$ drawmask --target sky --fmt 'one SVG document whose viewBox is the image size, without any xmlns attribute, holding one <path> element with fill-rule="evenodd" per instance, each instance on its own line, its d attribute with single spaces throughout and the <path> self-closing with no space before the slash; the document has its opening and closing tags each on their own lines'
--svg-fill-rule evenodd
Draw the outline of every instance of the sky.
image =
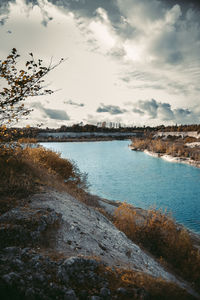
<svg viewBox="0 0 200 300">
<path fill-rule="evenodd" d="M 14 46 L 20 54 L 19 67 L 29 58 L 28 53 L 32 52 L 35 58 L 41 58 L 47 66 L 51 60 L 55 63 L 62 58 L 66 59 L 63 63 L 49 73 L 45 80 L 45 84 L 56 92 L 51 95 L 30 98 L 26 100 L 26 106 L 33 109 L 27 120 L 20 121 L 19 125 L 23 126 L 27 124 L 34 126 L 41 123 L 43 127 L 58 127 L 81 122 L 91 124 L 99 122 L 119 122 L 123 124 L 137 126 L 147 126 L 200 123 L 200 2 L 193 0 L 65 0 L 0 0 L 0 59 L 4 59 Z"/>
</svg>

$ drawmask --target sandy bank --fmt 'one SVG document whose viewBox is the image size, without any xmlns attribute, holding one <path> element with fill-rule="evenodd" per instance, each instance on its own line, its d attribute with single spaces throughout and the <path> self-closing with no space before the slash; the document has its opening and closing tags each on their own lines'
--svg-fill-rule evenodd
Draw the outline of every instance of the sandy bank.
<svg viewBox="0 0 200 300">
<path fill-rule="evenodd" d="M 164 154 L 156 153 L 146 150 L 144 150 L 144 153 L 148 154 L 148 155 L 164 159 L 166 161 L 173 163 L 182 163 L 194 166 L 195 167 L 200 168 L 200 161 L 195 161 L 188 158 L 182 157 L 174 157 L 170 155 Z"/>
<path fill-rule="evenodd" d="M 196 161 L 189 159 L 191 158 L 181 157 L 175 157 L 170 155 L 158 153 L 150 151 L 145 149 L 146 150 L 139 149 L 135 149 L 134 146 L 129 146 L 130 149 L 134 151 L 142 151 L 148 155 L 152 156 L 153 157 L 164 159 L 166 161 L 173 163 L 182 163 L 190 165 L 195 167 L 200 168 L 200 161 Z"/>
</svg>

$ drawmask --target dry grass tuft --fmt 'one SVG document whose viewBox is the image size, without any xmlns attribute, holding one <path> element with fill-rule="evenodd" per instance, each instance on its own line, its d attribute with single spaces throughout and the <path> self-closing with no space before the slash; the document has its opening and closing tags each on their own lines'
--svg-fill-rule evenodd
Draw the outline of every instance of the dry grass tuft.
<svg viewBox="0 0 200 300">
<path fill-rule="evenodd" d="M 33 193 L 45 185 L 55 187 L 59 186 L 63 188 L 68 185 L 72 188 L 81 187 L 86 185 L 84 176 L 79 171 L 76 166 L 66 159 L 62 159 L 60 155 L 50 150 L 47 150 L 41 147 L 32 148 L 28 147 L 24 148 L 18 147 L 13 148 L 9 147 L 10 148 L 0 148 L 0 179 L 1 177 L 0 186 L 0 212 L 4 212 L 6 208 L 5 205 L 5 199 L 13 199 L 13 206 L 17 198 L 23 198 Z"/>
<path fill-rule="evenodd" d="M 200 150 L 198 146 L 193 148 L 189 148 L 185 145 L 187 141 L 191 142 L 195 139 L 189 138 L 190 137 L 181 140 L 176 137 L 172 137 L 174 138 L 169 138 L 166 140 L 162 140 L 162 138 L 153 139 L 151 138 L 133 138 L 132 143 L 133 149 L 138 150 L 142 150 L 142 151 L 146 149 L 150 151 L 155 152 L 159 154 L 166 154 L 171 155 L 175 157 L 189 158 L 192 160 L 196 161 L 200 161 Z"/>
<path fill-rule="evenodd" d="M 145 299 L 154 300 L 158 299 L 161 300 L 174 299 L 178 300 L 179 299 L 184 300 L 194 299 L 193 295 L 190 295 L 183 289 L 179 287 L 175 284 L 171 282 L 168 282 L 160 278 L 156 278 L 144 273 L 131 270 L 127 270 L 123 269 L 100 266 L 99 269 L 99 273 L 104 275 L 108 279 L 110 291 L 116 291 L 119 287 L 124 288 L 128 291 L 127 296 L 120 295 L 118 299 L 122 300 L 139 299 Z"/>
<path fill-rule="evenodd" d="M 115 220 L 114 222 L 117 228 L 122 231 L 133 241 L 139 244 L 161 260 L 165 262 L 184 278 L 195 284 L 198 289 L 200 286 L 200 255 L 199 250 L 195 248 L 187 231 L 183 228 L 178 228 L 178 227 L 170 216 L 157 210 L 149 210 L 143 222 L 138 224 L 136 214 L 132 206 L 124 203 L 115 210 Z"/>
<path fill-rule="evenodd" d="M 26 145 L 36 144 L 37 143 L 37 139 L 33 138 L 27 138 L 23 137 L 19 139 L 18 138 L 18 143 L 21 144 L 28 144 Z"/>
<path fill-rule="evenodd" d="M 64 180 L 65 179 L 66 180 L 73 176 L 75 177 L 76 175 L 74 172 L 72 163 L 66 159 L 62 159 L 59 154 L 50 150 L 48 150 L 42 147 L 32 148 L 28 147 L 23 150 L 23 157 L 29 161 L 31 161 L 36 165 L 42 168 L 45 168 L 51 174 L 57 175 L 58 176 Z"/>
<path fill-rule="evenodd" d="M 89 206 L 96 208 L 100 208 L 101 207 L 99 203 L 99 199 L 100 199 L 98 196 L 94 195 L 91 194 L 84 189 L 84 185 L 83 187 L 80 187 L 69 182 L 69 183 L 66 184 L 66 190 L 67 192 L 78 200 L 84 203 Z"/>
</svg>

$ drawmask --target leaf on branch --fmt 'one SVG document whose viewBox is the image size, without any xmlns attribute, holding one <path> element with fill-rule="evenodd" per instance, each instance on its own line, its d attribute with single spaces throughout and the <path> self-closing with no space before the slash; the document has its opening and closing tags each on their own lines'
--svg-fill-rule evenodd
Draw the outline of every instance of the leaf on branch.
<svg viewBox="0 0 200 300">
<path fill-rule="evenodd" d="M 33 58 L 29 61 L 26 61 L 26 65 L 27 69 L 18 71 L 17 67 L 17 59 L 20 55 L 17 54 L 16 48 L 13 48 L 10 55 L 8 55 L 7 60 L 1 61 L 0 59 L 0 78 L 4 78 L 7 82 L 8 88 L 3 88 L 2 92 L 0 92 L 0 108 L 1 106 L 0 115 L 0 119 L 3 120 L 3 124 L 7 123 L 12 123 L 13 120 L 17 122 L 19 118 L 30 113 L 32 110 L 25 108 L 23 103 L 20 106 L 20 102 L 31 96 L 38 96 L 48 94 L 52 94 L 54 91 L 45 88 L 42 84 L 44 82 L 43 78 L 52 70 L 60 64 L 64 59 L 61 59 L 58 64 L 52 65 L 52 59 L 50 65 L 46 67 L 42 65 L 43 60 L 39 59 L 35 62 L 32 52 L 28 54 Z M 28 73 L 27 68 L 29 71 Z"/>
</svg>

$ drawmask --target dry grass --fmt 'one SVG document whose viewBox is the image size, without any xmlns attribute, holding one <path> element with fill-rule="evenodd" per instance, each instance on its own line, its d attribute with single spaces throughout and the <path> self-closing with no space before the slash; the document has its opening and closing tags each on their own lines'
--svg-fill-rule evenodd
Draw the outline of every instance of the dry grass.
<svg viewBox="0 0 200 300">
<path fill-rule="evenodd" d="M 150 210 L 142 223 L 138 224 L 135 212 L 131 205 L 125 203 L 116 209 L 115 214 L 115 224 L 118 229 L 122 231 L 133 241 L 139 244 L 151 253 L 166 263 L 176 272 L 186 279 L 195 284 L 198 289 L 200 286 L 200 255 L 199 250 L 195 248 L 187 231 L 183 228 L 178 228 L 172 218 L 168 215 L 155 210 Z"/>
<path fill-rule="evenodd" d="M 71 195 L 80 201 L 84 203 L 89 206 L 96 208 L 100 208 L 101 207 L 99 203 L 99 197 L 95 195 L 93 195 L 87 192 L 87 190 L 83 190 L 85 189 L 81 187 L 81 189 L 79 186 L 72 184 L 70 182 L 66 184 L 66 191 Z"/>
<path fill-rule="evenodd" d="M 144 150 L 146 149 L 150 151 L 162 154 L 166 154 L 171 155 L 176 157 L 180 157 L 189 158 L 195 161 L 200 161 L 200 151 L 199 147 L 189 148 L 185 146 L 185 143 L 189 141 L 189 142 L 193 141 L 193 139 L 189 137 L 183 140 L 177 139 L 171 139 L 163 140 L 160 138 L 155 139 L 147 138 L 134 138 L 132 141 L 132 146 L 133 146 L 135 150 Z"/>
<path fill-rule="evenodd" d="M 27 138 L 23 137 L 19 139 L 18 138 L 18 143 L 21 144 L 28 144 L 28 145 L 32 144 L 36 144 L 37 143 L 37 139 L 33 138 Z"/>
<path fill-rule="evenodd" d="M 1 203 L 0 212 L 5 212 L 5 199 L 14 199 L 14 204 L 17 197 L 25 197 L 39 189 L 41 185 L 48 185 L 53 186 L 57 183 L 64 186 L 64 180 L 68 180 L 72 177 L 76 180 L 65 183 L 66 190 L 74 196 L 88 205 L 99 207 L 98 202 L 98 198 L 89 194 L 80 187 L 85 185 L 84 177 L 70 161 L 61 158 L 59 154 L 41 147 L 35 148 L 28 148 L 23 149 L 19 148 L 15 149 L 8 149 L 0 154 L 0 193 L 3 200 Z M 162 257 L 166 261 L 171 264 L 176 271 L 181 275 L 187 279 L 194 282 L 196 286 L 200 285 L 200 255 L 197 250 L 193 248 L 190 238 L 185 230 L 177 230 L 173 220 L 159 212 L 149 211 L 148 215 L 142 226 L 136 226 L 134 210 L 129 205 L 123 204 L 116 210 L 115 217 L 115 225 L 121 230 L 125 232 L 130 239 L 139 243 L 159 258 Z M 133 276 L 128 273 L 125 277 L 120 277 L 122 281 Z M 161 290 L 166 289 L 159 283 Z M 156 287 L 152 284 L 152 290 Z"/>
<path fill-rule="evenodd" d="M 180 300 L 187 299 L 194 299 L 194 297 L 190 295 L 183 289 L 182 289 L 175 284 L 171 282 L 167 282 L 160 278 L 156 278 L 141 272 L 137 272 L 132 270 L 128 270 L 101 266 L 99 268 L 99 273 L 106 277 L 109 283 L 109 288 L 114 292 L 120 287 L 124 288 L 129 292 L 127 296 L 119 295 L 117 299 L 123 300 L 128 299 L 126 300 L 135 299 L 146 299 L 153 300 L 160 299 L 158 300 L 173 299 Z M 146 298 L 144 295 L 146 292 Z"/>
<path fill-rule="evenodd" d="M 7 153 L 11 155 L 0 156 L 0 176 L 1 180 L 0 185 L 0 192 L 1 196 L 14 196 L 22 194 L 26 197 L 30 190 L 34 190 L 34 183 L 37 177 L 38 177 L 36 169 L 31 165 L 29 161 L 23 159 L 20 152 L 14 153 Z"/>
<path fill-rule="evenodd" d="M 108 282 L 108 288 L 112 294 L 108 297 L 105 297 L 105 299 L 132 300 L 139 300 L 143 299 L 154 300 L 176 300 L 189 300 L 196 299 L 185 290 L 181 288 L 174 283 L 166 281 L 160 278 L 156 278 L 144 273 L 131 270 L 111 267 L 101 263 L 101 259 L 96 256 L 86 256 L 85 259 L 91 259 L 95 260 L 100 264 L 94 268 L 93 273 L 97 275 L 97 278 L 102 278 L 104 282 Z M 70 279 L 70 283 L 71 287 L 75 290 L 78 298 L 82 290 L 86 290 L 90 296 L 95 295 L 99 295 L 100 290 L 102 286 L 101 281 L 97 280 L 96 282 L 87 279 L 77 283 L 76 276 Z M 61 253 L 50 252 L 47 256 L 48 257 L 55 261 L 60 261 L 60 259 L 64 259 L 69 258 Z M 126 294 L 121 294 L 117 291 L 119 288 L 123 288 L 126 290 Z M 87 273 L 87 268 L 86 271 L 83 267 L 82 273 L 83 272 Z"/>
<path fill-rule="evenodd" d="M 70 178 L 71 177 L 75 177 L 76 175 L 74 172 L 72 163 L 66 159 L 62 159 L 59 154 L 50 150 L 48 150 L 42 147 L 32 148 L 28 147 L 23 150 L 23 157 L 29 161 L 31 161 L 36 165 L 44 168 L 51 174 L 57 175 L 64 180 L 66 180 Z"/>
<path fill-rule="evenodd" d="M 147 149 L 149 144 L 152 141 L 148 138 L 143 138 L 145 139 L 139 138 L 135 138 L 133 139 L 132 140 L 132 145 L 135 149 L 139 150 L 143 150 Z"/>
<path fill-rule="evenodd" d="M 47 150 L 41 147 L 33 148 L 27 147 L 23 149 L 19 147 L 13 149 L 14 148 L 0 149 L 0 179 L 1 177 L 0 186 L 0 212 L 4 212 L 7 206 L 5 206 L 5 199 L 8 200 L 13 201 L 13 206 L 16 201 L 16 199 L 26 197 L 30 194 L 38 190 L 40 187 L 45 185 L 55 187 L 67 185 L 71 186 L 71 188 L 80 187 L 85 185 L 85 179 L 79 171 L 76 166 L 66 159 L 62 159 L 60 155 L 50 150 Z M 68 182 L 72 177 L 73 181 Z"/>
</svg>

